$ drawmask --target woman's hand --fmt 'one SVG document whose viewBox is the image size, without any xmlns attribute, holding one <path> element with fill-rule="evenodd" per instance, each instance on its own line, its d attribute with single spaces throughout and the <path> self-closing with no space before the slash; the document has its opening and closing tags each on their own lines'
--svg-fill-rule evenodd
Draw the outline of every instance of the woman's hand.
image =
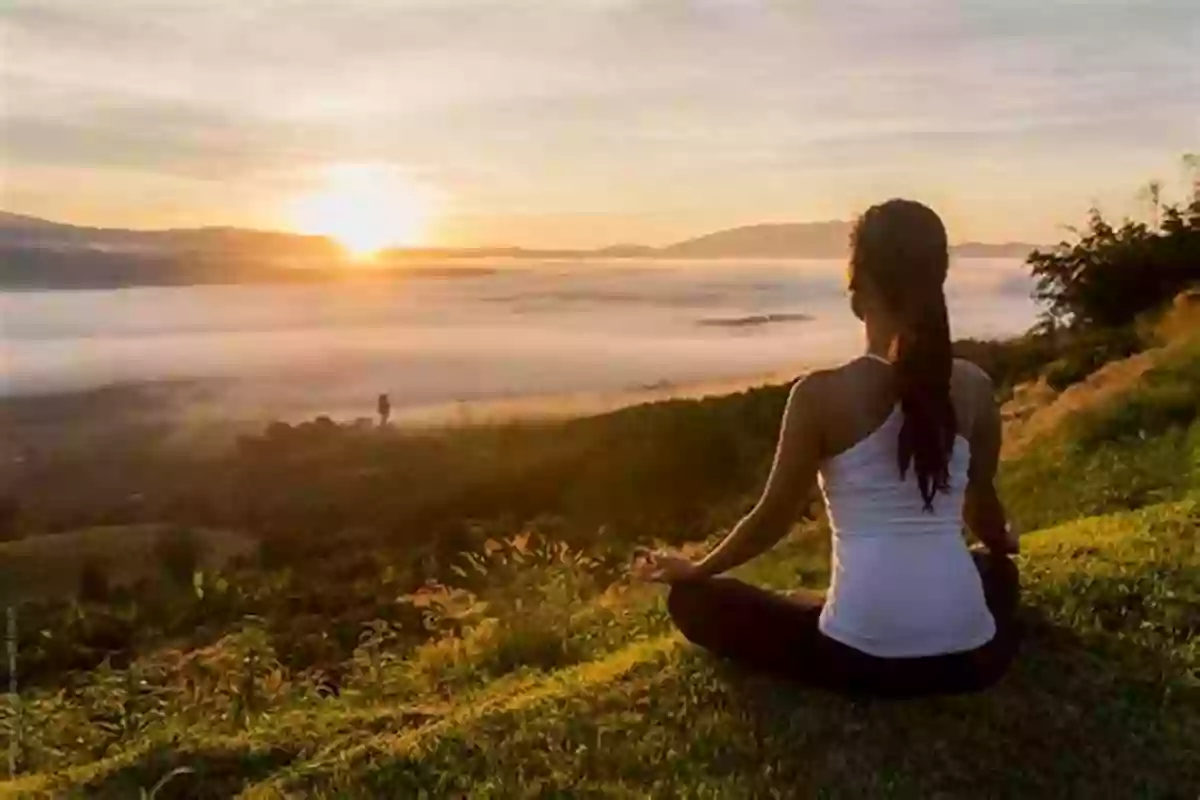
<svg viewBox="0 0 1200 800">
<path fill-rule="evenodd" d="M 636 560 L 631 570 L 631 575 L 639 580 L 672 583 L 694 580 L 705 577 L 703 571 L 690 559 L 677 552 L 661 551 L 648 554 Z"/>
</svg>

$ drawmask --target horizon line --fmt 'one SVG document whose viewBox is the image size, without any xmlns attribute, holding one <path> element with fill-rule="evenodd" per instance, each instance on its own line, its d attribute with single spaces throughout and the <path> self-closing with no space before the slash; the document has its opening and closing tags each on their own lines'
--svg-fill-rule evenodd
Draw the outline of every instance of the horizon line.
<svg viewBox="0 0 1200 800">
<path fill-rule="evenodd" d="M 732 225 L 697 234 L 662 245 L 652 245 L 629 241 L 619 241 L 597 246 L 550 246 L 504 243 L 455 245 L 449 244 L 385 245 L 375 252 L 469 251 L 510 250 L 587 253 L 622 248 L 640 248 L 648 250 L 662 250 L 716 234 L 743 229 L 794 226 L 853 225 L 853 220 L 832 219 L 807 221 L 757 222 Z M 344 247 L 334 235 L 310 233 L 282 228 L 265 228 L 232 224 L 221 224 L 158 228 L 138 227 L 116 227 L 89 225 L 32 215 L 0 208 L 0 215 L 18 218 L 32 222 L 84 230 L 122 232 L 138 234 L 162 234 L 213 231 L 226 231 L 254 234 L 285 236 L 324 241 L 338 247 Z M 968 239 L 949 244 L 950 249 L 973 245 L 1002 247 L 1017 246 L 1036 248 L 1052 246 L 1046 243 L 1010 239 L 1002 241 Z"/>
</svg>

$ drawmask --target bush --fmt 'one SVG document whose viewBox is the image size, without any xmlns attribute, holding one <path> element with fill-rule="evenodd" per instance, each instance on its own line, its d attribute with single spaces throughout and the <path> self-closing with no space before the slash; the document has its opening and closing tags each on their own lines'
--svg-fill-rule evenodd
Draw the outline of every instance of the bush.
<svg viewBox="0 0 1200 800">
<path fill-rule="evenodd" d="M 1019 337 L 1001 341 L 968 339 L 954 342 L 953 348 L 955 356 L 973 362 L 987 372 L 997 388 L 1003 390 L 1036 378 L 1044 366 L 1054 360 L 1058 354 L 1058 343 L 1054 337 L 1044 332 L 1031 332 Z"/>
<path fill-rule="evenodd" d="M 960 340 L 954 343 L 955 355 L 973 362 L 985 370 L 992 379 L 1003 401 L 1014 386 L 1044 376 L 1051 387 L 1059 391 L 1084 379 L 1106 363 L 1132 355 L 1155 343 L 1153 332 L 1142 333 L 1138 323 L 1115 328 L 1041 330 L 1003 341 Z"/>
<path fill-rule="evenodd" d="M 1146 346 L 1133 324 L 1119 328 L 1081 331 L 1059 336 L 1061 357 L 1050 363 L 1043 372 L 1048 385 L 1057 392 L 1085 379 L 1102 366 L 1112 361 L 1126 358 L 1143 350 Z"/>
<path fill-rule="evenodd" d="M 1047 306 L 1043 321 L 1049 327 L 1118 327 L 1132 323 L 1138 315 L 1164 307 L 1179 293 L 1200 283 L 1200 197 L 1184 207 L 1168 206 L 1162 210 L 1161 221 L 1152 226 L 1130 220 L 1115 228 L 1096 210 L 1092 211 L 1087 228 L 1073 244 L 1065 241 L 1052 250 L 1033 252 L 1027 259 L 1037 283 L 1035 296 Z"/>
</svg>

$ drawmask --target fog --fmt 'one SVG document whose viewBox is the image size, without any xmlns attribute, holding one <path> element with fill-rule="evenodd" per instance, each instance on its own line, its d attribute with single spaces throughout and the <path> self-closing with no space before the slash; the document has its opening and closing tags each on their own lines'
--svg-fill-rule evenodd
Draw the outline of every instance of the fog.
<svg viewBox="0 0 1200 800">
<path fill-rule="evenodd" d="M 302 418 L 324 413 L 341 419 L 372 415 L 378 393 L 388 391 L 399 418 L 483 408 L 532 408 L 558 398 L 570 403 L 642 392 L 685 393 L 710 383 L 752 383 L 766 376 L 788 375 L 852 355 L 862 348 L 860 325 L 847 309 L 843 261 L 506 263 L 491 273 L 313 285 L 187 287 L 0 294 L 5 367 L 0 393 L 10 396 L 70 391 L 110 385 L 181 379 L 213 381 L 206 396 L 212 412 L 240 418 Z M 954 336 L 996 336 L 1022 332 L 1036 316 L 1026 269 L 1015 260 L 962 259 L 953 266 L 948 291 Z"/>
</svg>

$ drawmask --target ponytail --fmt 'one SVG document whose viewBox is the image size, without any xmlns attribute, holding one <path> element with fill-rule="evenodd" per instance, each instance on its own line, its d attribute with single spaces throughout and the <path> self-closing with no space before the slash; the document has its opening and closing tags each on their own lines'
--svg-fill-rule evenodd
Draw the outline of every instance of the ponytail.
<svg viewBox="0 0 1200 800">
<path fill-rule="evenodd" d="M 952 357 L 948 316 L 943 290 L 940 285 L 910 309 L 893 344 L 892 354 L 903 421 L 899 436 L 897 455 L 900 474 L 903 479 L 911 466 L 915 471 L 925 510 L 931 511 L 935 494 L 949 489 L 949 463 L 957 431 L 956 413 L 950 395 Z"/>
<path fill-rule="evenodd" d="M 931 209 L 915 201 L 891 200 L 868 210 L 858 221 L 852 237 L 852 288 L 866 277 L 899 324 L 891 349 L 897 393 L 903 416 L 897 451 L 899 473 L 903 480 L 911 467 L 915 473 L 925 510 L 930 511 L 936 494 L 948 490 L 949 464 L 958 427 L 950 393 L 952 354 L 948 315 L 943 287 L 948 268 L 948 244 L 945 229 L 939 217 Z"/>
</svg>

